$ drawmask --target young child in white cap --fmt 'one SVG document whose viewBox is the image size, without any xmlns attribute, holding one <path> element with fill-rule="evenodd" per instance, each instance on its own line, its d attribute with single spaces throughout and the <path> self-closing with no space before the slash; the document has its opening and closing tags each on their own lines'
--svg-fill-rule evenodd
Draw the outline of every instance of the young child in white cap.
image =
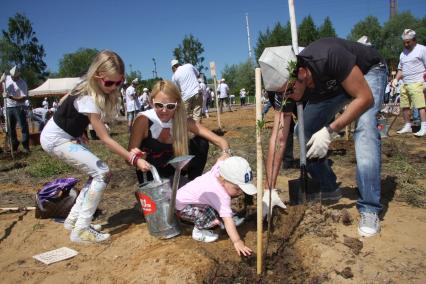
<svg viewBox="0 0 426 284">
<path fill-rule="evenodd" d="M 177 215 L 183 220 L 192 222 L 195 224 L 192 234 L 194 240 L 206 242 L 212 242 L 218 240 L 218 235 L 209 229 L 219 226 L 223 224 L 238 254 L 246 256 L 251 254 L 252 250 L 244 244 L 239 235 L 236 228 L 236 224 L 237 218 L 233 217 L 233 213 L 231 207 L 231 199 L 239 196 L 244 193 L 249 195 L 253 195 L 257 192 L 256 188 L 252 183 L 253 175 L 250 167 L 248 163 L 244 158 L 234 156 L 217 162 L 212 169 L 201 176 L 190 182 L 178 190 L 176 198 L 176 203 Z"/>
</svg>

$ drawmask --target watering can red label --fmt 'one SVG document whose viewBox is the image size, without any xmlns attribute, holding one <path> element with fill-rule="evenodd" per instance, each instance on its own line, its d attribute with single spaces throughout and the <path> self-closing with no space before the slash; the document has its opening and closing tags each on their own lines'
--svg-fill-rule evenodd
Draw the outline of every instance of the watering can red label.
<svg viewBox="0 0 426 284">
<path fill-rule="evenodd" d="M 142 193 L 138 192 L 138 195 L 141 205 L 143 211 L 145 216 L 155 213 L 157 208 L 156 207 L 156 203 L 148 196 Z"/>
</svg>

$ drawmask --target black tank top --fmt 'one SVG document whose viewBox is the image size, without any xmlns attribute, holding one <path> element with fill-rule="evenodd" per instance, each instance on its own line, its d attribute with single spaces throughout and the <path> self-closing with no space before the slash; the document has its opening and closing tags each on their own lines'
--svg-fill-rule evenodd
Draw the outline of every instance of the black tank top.
<svg viewBox="0 0 426 284">
<path fill-rule="evenodd" d="M 174 173 L 174 169 L 171 165 L 167 164 L 174 156 L 173 145 L 171 144 L 163 143 L 152 137 L 151 130 L 148 130 L 148 136 L 141 143 L 139 147 L 140 151 L 146 152 L 147 156 L 146 161 L 152 165 L 155 166 L 161 178 L 167 178 L 171 177 Z M 140 184 L 144 183 L 144 182 L 153 180 L 151 172 L 147 171 L 147 180 L 144 180 L 142 171 L 138 170 L 136 171 L 138 180 Z M 149 128 L 152 126 L 153 122 L 149 119 Z"/>
</svg>

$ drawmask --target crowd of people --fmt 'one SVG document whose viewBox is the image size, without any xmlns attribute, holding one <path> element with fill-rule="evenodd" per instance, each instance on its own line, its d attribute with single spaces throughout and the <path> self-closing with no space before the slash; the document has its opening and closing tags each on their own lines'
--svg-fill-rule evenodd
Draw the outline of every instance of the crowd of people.
<svg viewBox="0 0 426 284">
<path fill-rule="evenodd" d="M 211 229 L 221 226 L 225 228 L 238 254 L 248 255 L 252 252 L 241 239 L 236 228 L 241 222 L 232 212 L 230 200 L 243 194 L 252 195 L 257 192 L 252 182 L 253 176 L 250 166 L 244 158 L 233 156 L 228 142 L 201 124 L 202 116 L 208 117 L 208 100 L 212 93 L 195 67 L 188 63 L 182 64 L 174 58 L 171 62 L 172 73 L 171 80 L 158 80 L 150 91 L 146 88 L 138 95 L 139 80 L 135 78 L 127 88 L 121 88 L 125 82 L 124 63 L 117 53 L 106 50 L 97 54 L 82 81 L 51 109 L 46 99 L 40 108 L 33 109 L 32 114 L 41 120 L 41 146 L 47 153 L 86 173 L 89 177 L 64 223 L 64 227 L 71 231 L 70 240 L 79 243 L 94 243 L 108 240 L 111 236 L 90 223 L 111 177 L 111 171 L 107 164 L 89 150 L 85 134 L 88 124 L 107 148 L 135 168 L 136 177 L 140 184 L 153 180 L 151 170 L 154 165 L 162 178 L 170 178 L 176 170 L 167 162 L 175 157 L 190 154 L 195 156 L 182 172 L 182 185 L 177 194 L 176 206 L 178 218 L 195 223 L 192 236 L 195 240 L 207 242 L 215 241 L 219 236 Z M 337 38 L 323 38 L 308 45 L 297 55 L 291 46 L 271 47 L 265 49 L 259 60 L 265 89 L 266 105 L 274 109 L 274 119 L 266 163 L 265 197 L 271 196 L 272 205 L 284 206 L 275 189 L 283 158 L 292 160 L 292 148 L 296 102 L 303 102 L 304 132 L 307 141 L 307 169 L 311 177 L 319 183 L 322 199 L 337 203 L 343 195 L 327 156 L 328 147 L 335 134 L 352 122 L 357 122 L 354 134 L 358 191 L 360 196 L 356 204 L 360 214 L 358 231 L 361 236 L 370 237 L 380 233 L 381 191 L 381 141 L 377 126 L 377 115 L 381 108 L 386 91 L 388 69 L 385 61 L 376 49 L 367 42 L 354 42 Z M 426 61 L 426 48 L 416 42 L 414 30 L 405 29 L 402 35 L 404 46 L 396 76 L 388 87 L 388 94 L 400 79 L 400 102 L 404 115 L 405 125 L 398 133 L 411 133 L 410 107 L 418 109 L 422 127 L 413 135 L 420 137 L 426 134 L 425 100 L 423 92 Z M 10 121 L 12 148 L 17 151 L 19 143 L 16 137 L 15 127 L 18 122 L 21 127 L 23 152 L 29 152 L 25 102 L 28 96 L 27 86 L 20 76 L 18 68 L 14 67 L 4 79 L 7 116 Z M 124 98 L 130 138 L 127 149 L 115 141 L 109 134 L 105 123 L 115 118 L 121 98 Z M 228 86 L 223 78 L 217 88 L 220 112 L 225 103 L 232 112 Z M 209 142 L 222 150 L 214 166 L 203 174 L 208 156 Z M 241 106 L 245 106 L 246 90 L 240 89 Z M 337 117 L 335 116 L 346 104 L 346 110 Z M 388 101 L 396 99 L 393 91 Z"/>
</svg>

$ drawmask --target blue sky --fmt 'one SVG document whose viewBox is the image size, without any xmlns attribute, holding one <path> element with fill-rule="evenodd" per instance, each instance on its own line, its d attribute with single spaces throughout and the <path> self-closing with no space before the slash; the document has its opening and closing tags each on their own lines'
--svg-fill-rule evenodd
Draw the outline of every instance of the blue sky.
<svg viewBox="0 0 426 284">
<path fill-rule="evenodd" d="M 287 0 L 217 0 L 213 2 L 185 0 L 179 1 L 107 0 L 9 0 L 3 2 L 0 7 L 0 30 L 7 29 L 8 18 L 13 16 L 18 12 L 29 18 L 40 42 L 44 46 L 46 53 L 45 61 L 50 71 L 57 71 L 59 62 L 64 54 L 74 52 L 79 48 L 111 49 L 119 53 L 125 62 L 127 70 L 140 70 L 144 79 L 151 78 L 154 67 L 152 58 L 156 59 L 158 76 L 169 79 L 172 75 L 169 63 L 172 58 L 172 50 L 182 42 L 185 35 L 192 34 L 204 45 L 205 67 L 211 61 L 215 61 L 219 75 L 225 65 L 237 64 L 247 59 L 248 53 L 245 13 L 248 12 L 252 47 L 256 44 L 258 34 L 280 22 L 285 24 L 289 19 Z M 316 25 L 321 25 L 325 17 L 329 16 L 339 37 L 346 37 L 355 23 L 370 15 L 376 16 L 382 24 L 389 18 L 389 0 L 295 0 L 296 16 L 298 23 L 307 15 L 311 15 Z M 409 11 L 416 17 L 424 17 L 426 13 L 426 0 L 400 0 L 398 4 L 398 12 Z"/>
</svg>

